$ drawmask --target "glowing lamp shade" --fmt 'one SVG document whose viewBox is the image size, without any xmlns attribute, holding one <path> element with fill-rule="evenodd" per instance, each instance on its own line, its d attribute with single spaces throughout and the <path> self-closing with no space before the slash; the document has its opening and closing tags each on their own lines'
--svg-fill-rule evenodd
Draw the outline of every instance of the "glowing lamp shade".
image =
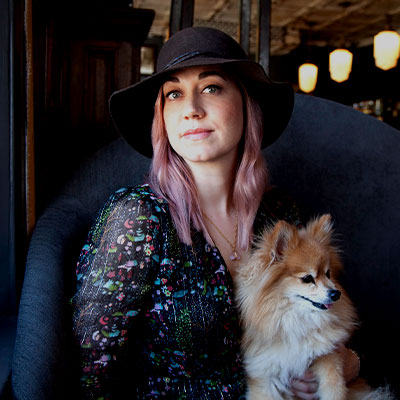
<svg viewBox="0 0 400 400">
<path fill-rule="evenodd" d="M 329 68 L 331 79 L 339 83 L 347 80 L 351 71 L 352 66 L 353 54 L 349 51 L 345 49 L 336 49 L 330 53 L 329 58 Z"/>
<path fill-rule="evenodd" d="M 317 80 L 318 72 L 318 68 L 315 64 L 305 63 L 300 66 L 298 72 L 299 87 L 303 92 L 308 93 L 312 92 L 315 88 Z"/>
<path fill-rule="evenodd" d="M 397 61 L 399 57 L 400 49 L 400 35 L 395 31 L 382 31 L 374 36 L 374 51 L 375 65 L 379 68 L 386 70 L 393 68 L 397 65 Z"/>
</svg>

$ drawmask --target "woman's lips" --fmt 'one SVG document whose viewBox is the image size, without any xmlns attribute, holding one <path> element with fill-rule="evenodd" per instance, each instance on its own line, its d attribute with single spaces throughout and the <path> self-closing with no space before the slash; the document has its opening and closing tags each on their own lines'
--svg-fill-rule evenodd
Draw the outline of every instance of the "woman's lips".
<svg viewBox="0 0 400 400">
<path fill-rule="evenodd" d="M 207 137 L 211 134 L 212 130 L 210 129 L 201 128 L 198 128 L 194 129 L 190 129 L 184 132 L 183 137 L 192 140 L 198 140 L 203 139 Z"/>
</svg>

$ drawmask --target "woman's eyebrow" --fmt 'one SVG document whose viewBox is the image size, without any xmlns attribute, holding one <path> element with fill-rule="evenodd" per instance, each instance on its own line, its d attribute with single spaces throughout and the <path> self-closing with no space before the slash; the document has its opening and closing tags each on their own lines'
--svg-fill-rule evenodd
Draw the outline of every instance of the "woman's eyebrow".
<svg viewBox="0 0 400 400">
<path fill-rule="evenodd" d="M 210 76 L 218 76 L 222 78 L 222 79 L 226 81 L 227 80 L 220 72 L 211 70 L 209 71 L 204 71 L 199 74 L 198 78 L 199 80 L 204 79 Z M 179 83 L 180 81 L 178 77 L 172 75 L 166 78 L 165 82 L 170 82 Z"/>
<path fill-rule="evenodd" d="M 177 77 L 173 76 L 170 76 L 166 78 L 165 82 L 179 82 L 179 79 Z"/>
<path fill-rule="evenodd" d="M 211 76 L 215 75 L 220 77 L 224 80 L 226 81 L 226 79 L 220 72 L 216 71 L 209 70 L 211 71 L 205 71 L 199 74 L 199 79 L 203 79 L 209 76 Z"/>
</svg>

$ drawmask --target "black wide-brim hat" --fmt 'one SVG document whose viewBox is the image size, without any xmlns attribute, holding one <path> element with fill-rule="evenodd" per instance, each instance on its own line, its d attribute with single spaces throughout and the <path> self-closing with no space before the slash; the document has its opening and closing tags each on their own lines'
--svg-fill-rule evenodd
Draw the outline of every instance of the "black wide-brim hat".
<svg viewBox="0 0 400 400">
<path fill-rule="evenodd" d="M 151 130 L 154 113 L 154 106 L 160 88 L 172 71 L 188 67 L 208 65 L 220 65 L 229 69 L 244 85 L 249 95 L 259 103 L 263 115 L 264 133 L 262 144 L 262 149 L 276 141 L 285 129 L 292 114 L 294 99 L 293 89 L 289 84 L 272 82 L 268 77 L 260 64 L 249 60 L 245 52 L 235 40 L 223 32 L 216 29 L 205 27 L 192 27 L 180 31 L 173 35 L 162 47 L 157 62 L 156 73 L 145 79 L 127 88 L 114 92 L 111 96 L 109 102 L 110 112 L 115 125 L 122 137 L 138 152 L 148 157 L 152 157 L 153 152 L 151 140 Z"/>
</svg>

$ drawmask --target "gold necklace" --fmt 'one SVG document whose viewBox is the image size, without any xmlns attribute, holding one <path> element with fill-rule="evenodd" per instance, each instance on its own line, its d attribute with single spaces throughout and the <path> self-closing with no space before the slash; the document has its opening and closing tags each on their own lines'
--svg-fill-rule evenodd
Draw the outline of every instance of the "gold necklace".
<svg viewBox="0 0 400 400">
<path fill-rule="evenodd" d="M 239 260 L 240 260 L 240 256 L 236 249 L 238 230 L 238 213 L 236 209 L 235 233 L 235 237 L 234 242 L 233 244 L 223 233 L 214 223 L 203 210 L 202 212 L 203 216 L 208 220 L 208 222 L 212 224 L 213 226 L 226 242 L 230 245 L 232 249 L 232 253 L 230 256 L 230 260 L 234 261 Z"/>
</svg>

